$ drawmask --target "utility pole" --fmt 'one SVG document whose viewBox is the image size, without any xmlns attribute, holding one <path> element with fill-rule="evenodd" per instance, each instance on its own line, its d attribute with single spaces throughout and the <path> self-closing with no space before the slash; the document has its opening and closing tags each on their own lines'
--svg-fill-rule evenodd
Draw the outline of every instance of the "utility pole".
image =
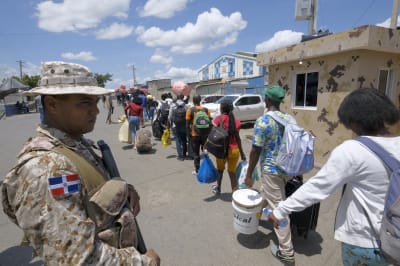
<svg viewBox="0 0 400 266">
<path fill-rule="evenodd" d="M 20 74 L 20 78 L 22 81 L 22 69 L 24 62 L 25 61 L 19 60 L 15 61 L 19 63 Z"/>
<path fill-rule="evenodd" d="M 133 88 L 135 88 L 136 82 L 135 69 L 136 71 L 135 65 L 132 65 L 133 80 Z"/>
<path fill-rule="evenodd" d="M 318 0 L 312 0 L 311 3 L 311 9 L 312 14 L 310 18 L 309 25 L 309 30 L 308 30 L 310 35 L 313 35 L 317 33 L 317 18 L 318 4 Z"/>
<path fill-rule="evenodd" d="M 393 4 L 391 20 L 390 27 L 392 29 L 397 29 L 398 13 L 399 4 L 399 0 L 393 0 Z"/>
</svg>

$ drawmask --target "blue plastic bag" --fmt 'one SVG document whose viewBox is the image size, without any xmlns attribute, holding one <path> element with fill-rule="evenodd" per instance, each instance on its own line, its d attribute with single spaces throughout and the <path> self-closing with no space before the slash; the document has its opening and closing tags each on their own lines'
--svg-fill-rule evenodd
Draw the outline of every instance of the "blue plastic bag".
<svg viewBox="0 0 400 266">
<path fill-rule="evenodd" d="M 248 162 L 246 161 L 242 161 L 237 165 L 236 172 L 236 177 L 238 181 L 239 190 L 240 189 L 242 189 L 247 188 L 247 187 L 244 181 L 245 181 L 245 179 L 248 167 Z M 253 182 L 259 180 L 258 172 L 256 167 L 255 167 L 252 174 L 252 178 Z"/>
<path fill-rule="evenodd" d="M 207 155 L 204 155 L 203 159 L 200 166 L 199 170 L 197 174 L 197 178 L 200 183 L 211 183 L 216 182 L 219 176 L 219 173 L 212 161 Z"/>
</svg>

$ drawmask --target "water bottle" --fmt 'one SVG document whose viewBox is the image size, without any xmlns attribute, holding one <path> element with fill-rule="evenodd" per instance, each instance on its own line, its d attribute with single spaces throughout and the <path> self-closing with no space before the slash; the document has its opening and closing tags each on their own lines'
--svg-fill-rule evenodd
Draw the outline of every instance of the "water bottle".
<svg viewBox="0 0 400 266">
<path fill-rule="evenodd" d="M 279 220 L 279 224 L 278 222 L 279 227 L 286 227 L 288 224 L 288 220 L 286 219 L 283 219 Z M 268 217 L 268 216 L 272 211 L 271 209 L 267 208 L 263 208 L 263 210 L 262 210 L 264 215 L 267 217 Z"/>
</svg>

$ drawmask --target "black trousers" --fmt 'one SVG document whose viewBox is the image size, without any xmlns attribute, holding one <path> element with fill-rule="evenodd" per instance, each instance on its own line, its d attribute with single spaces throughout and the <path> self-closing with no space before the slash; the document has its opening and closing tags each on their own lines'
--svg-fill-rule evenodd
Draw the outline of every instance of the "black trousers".
<svg viewBox="0 0 400 266">
<path fill-rule="evenodd" d="M 204 145 L 207 138 L 207 136 L 194 136 L 190 137 L 192 138 L 191 140 L 193 152 L 194 165 L 196 172 L 198 172 L 200 165 L 200 149 L 203 150 L 203 145 Z"/>
</svg>

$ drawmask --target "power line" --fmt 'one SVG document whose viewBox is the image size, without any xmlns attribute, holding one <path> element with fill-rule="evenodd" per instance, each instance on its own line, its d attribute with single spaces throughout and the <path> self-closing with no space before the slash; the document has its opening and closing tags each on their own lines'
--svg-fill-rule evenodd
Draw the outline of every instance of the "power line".
<svg viewBox="0 0 400 266">
<path fill-rule="evenodd" d="M 354 24 L 353 27 L 357 27 L 359 22 L 365 15 L 370 8 L 375 4 L 376 0 L 371 0 L 370 4 L 368 6 L 359 17 Z"/>
</svg>

